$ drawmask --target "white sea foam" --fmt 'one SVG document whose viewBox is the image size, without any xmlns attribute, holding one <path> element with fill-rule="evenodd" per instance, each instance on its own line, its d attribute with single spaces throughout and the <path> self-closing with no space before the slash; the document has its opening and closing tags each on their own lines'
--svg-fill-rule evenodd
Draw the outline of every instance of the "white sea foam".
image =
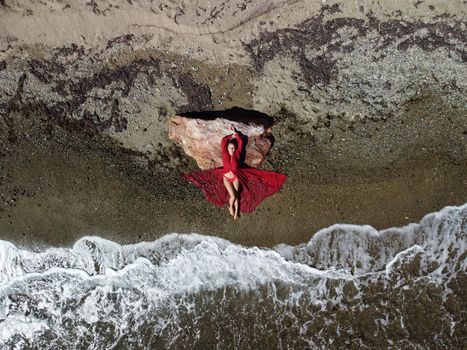
<svg viewBox="0 0 467 350">
<path fill-rule="evenodd" d="M 336 224 L 317 232 L 306 245 L 292 246 L 282 244 L 273 248 L 289 260 L 305 263 L 324 270 L 329 269 L 341 269 L 355 275 L 384 270 L 391 266 L 396 255 L 416 245 L 420 245 L 430 258 L 435 260 L 439 265 L 437 272 L 442 272 L 449 260 L 459 258 L 466 250 L 467 233 L 465 220 L 467 209 L 467 204 L 459 207 L 446 207 L 439 212 L 428 214 L 417 224 L 411 224 L 398 228 L 390 228 L 379 231 L 368 225 L 363 226 L 342 224 Z M 465 271 L 466 265 L 466 259 L 462 259 L 460 268 Z M 450 267 L 452 273 L 455 267 L 452 263 Z"/>
<path fill-rule="evenodd" d="M 234 302 L 227 294 L 232 290 L 243 295 L 254 292 L 256 297 L 266 288 L 261 298 L 269 299 L 274 308 L 296 308 L 306 300 L 316 315 L 310 314 L 310 320 L 301 322 L 294 312 L 286 313 L 303 335 L 311 331 L 313 322 L 319 322 L 318 313 L 326 315 L 334 308 L 364 310 L 368 285 L 391 285 L 392 289 L 411 287 L 420 278 L 427 278 L 441 287 L 443 300 L 453 293 L 447 285 L 460 272 L 465 273 L 467 266 L 466 242 L 467 238 L 467 204 L 459 207 L 447 207 L 437 213 L 427 215 L 417 224 L 377 231 L 370 226 L 334 225 L 315 234 L 308 243 L 297 246 L 279 245 L 273 249 L 247 248 L 220 238 L 195 234 L 183 235 L 172 233 L 152 242 L 144 242 L 123 246 L 96 236 L 86 236 L 77 241 L 72 248 L 51 248 L 41 252 L 34 252 L 18 248 L 9 242 L 0 240 L 0 345 L 5 345 L 15 337 L 24 341 L 48 336 L 54 339 L 53 347 L 69 346 L 71 339 L 85 339 L 89 331 L 94 337 L 91 343 L 95 349 L 108 347 L 97 330 L 90 331 L 89 325 L 111 324 L 116 339 L 125 335 L 130 342 L 130 334 L 150 321 L 155 334 L 165 334 L 167 342 L 173 344 L 180 340 L 180 323 L 184 316 L 191 315 L 196 319 L 202 319 L 208 293 L 224 292 L 218 303 Z M 317 346 L 327 339 L 325 335 L 316 334 L 315 338 L 302 341 Z M 377 322 L 383 330 L 391 318 L 383 313 Z M 459 321 L 455 316 L 449 316 L 452 334 Z M 325 320 L 322 327 L 332 327 L 331 319 Z M 278 316 L 274 323 L 289 322 Z M 194 332 L 193 338 L 199 340 L 200 335 Z M 410 264 L 417 260 L 417 270 Z M 336 337 L 341 335 L 339 324 Z M 404 271 L 410 265 L 408 276 Z"/>
<path fill-rule="evenodd" d="M 28 338 L 32 338 L 33 334 L 38 331 L 48 327 L 45 321 L 38 320 L 31 317 L 27 317 L 22 315 L 12 315 L 3 320 L 1 324 L 0 331 L 0 344 L 11 338 L 14 334 L 21 334 Z"/>
</svg>

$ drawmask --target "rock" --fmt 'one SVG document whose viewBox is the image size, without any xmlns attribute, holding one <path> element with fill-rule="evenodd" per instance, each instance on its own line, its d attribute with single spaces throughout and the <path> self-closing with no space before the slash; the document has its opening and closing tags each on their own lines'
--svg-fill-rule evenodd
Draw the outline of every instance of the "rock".
<svg viewBox="0 0 467 350">
<path fill-rule="evenodd" d="M 220 118 L 212 120 L 207 120 L 178 116 L 174 116 L 169 119 L 169 138 L 173 140 L 182 147 L 186 154 L 194 158 L 201 169 L 207 169 L 219 167 L 223 166 L 221 156 L 220 143 L 223 136 L 232 133 L 230 126 L 234 125 L 236 129 L 248 137 L 248 142 L 246 146 L 246 152 L 245 163 L 250 166 L 257 167 L 264 161 L 272 146 L 272 141 L 271 128 L 264 125 L 231 121 L 226 119 Z"/>
</svg>

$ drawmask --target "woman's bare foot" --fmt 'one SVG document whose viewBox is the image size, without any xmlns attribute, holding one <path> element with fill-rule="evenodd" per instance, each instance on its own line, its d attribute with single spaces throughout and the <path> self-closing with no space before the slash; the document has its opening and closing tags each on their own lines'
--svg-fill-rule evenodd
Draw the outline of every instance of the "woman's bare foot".
<svg viewBox="0 0 467 350">
<path fill-rule="evenodd" d="M 234 213 L 233 217 L 234 215 L 234 219 L 235 221 L 238 217 L 239 207 L 238 199 L 236 199 L 234 203 Z"/>
<path fill-rule="evenodd" d="M 229 209 L 230 215 L 232 215 L 233 217 L 235 210 L 235 197 L 233 196 L 231 196 L 229 200 Z"/>
</svg>

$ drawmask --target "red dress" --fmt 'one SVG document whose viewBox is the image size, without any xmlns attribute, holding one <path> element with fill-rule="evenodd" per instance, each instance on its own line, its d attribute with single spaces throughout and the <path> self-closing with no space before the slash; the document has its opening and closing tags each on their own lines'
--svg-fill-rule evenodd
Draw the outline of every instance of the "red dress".
<svg viewBox="0 0 467 350">
<path fill-rule="evenodd" d="M 223 175 L 231 171 L 238 178 L 240 185 L 239 196 L 240 212 L 253 212 L 256 207 L 267 197 L 279 191 L 286 179 L 286 175 L 274 172 L 252 168 L 239 163 L 243 145 L 242 138 L 235 132 L 238 146 L 232 157 L 228 152 L 227 145 L 232 135 L 223 136 L 221 144 L 223 167 L 213 169 L 198 171 L 181 175 L 187 180 L 193 183 L 202 190 L 207 200 L 218 206 L 222 206 L 228 204 L 229 196 L 228 192 L 223 182 Z"/>
</svg>

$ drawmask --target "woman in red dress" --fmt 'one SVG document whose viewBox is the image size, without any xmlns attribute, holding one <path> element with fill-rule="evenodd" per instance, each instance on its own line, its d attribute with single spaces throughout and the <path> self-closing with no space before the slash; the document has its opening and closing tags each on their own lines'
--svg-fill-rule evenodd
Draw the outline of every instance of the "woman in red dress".
<svg viewBox="0 0 467 350">
<path fill-rule="evenodd" d="M 230 213 L 236 220 L 240 211 L 245 212 L 251 212 L 267 197 L 279 191 L 286 179 L 286 175 L 274 172 L 262 170 L 246 166 L 240 162 L 240 158 L 243 148 L 243 139 L 232 125 L 233 134 L 224 136 L 221 141 L 221 147 L 223 167 L 184 174 L 183 177 L 187 180 L 193 183 L 202 190 L 207 200 L 219 206 L 228 204 Z"/>
</svg>

